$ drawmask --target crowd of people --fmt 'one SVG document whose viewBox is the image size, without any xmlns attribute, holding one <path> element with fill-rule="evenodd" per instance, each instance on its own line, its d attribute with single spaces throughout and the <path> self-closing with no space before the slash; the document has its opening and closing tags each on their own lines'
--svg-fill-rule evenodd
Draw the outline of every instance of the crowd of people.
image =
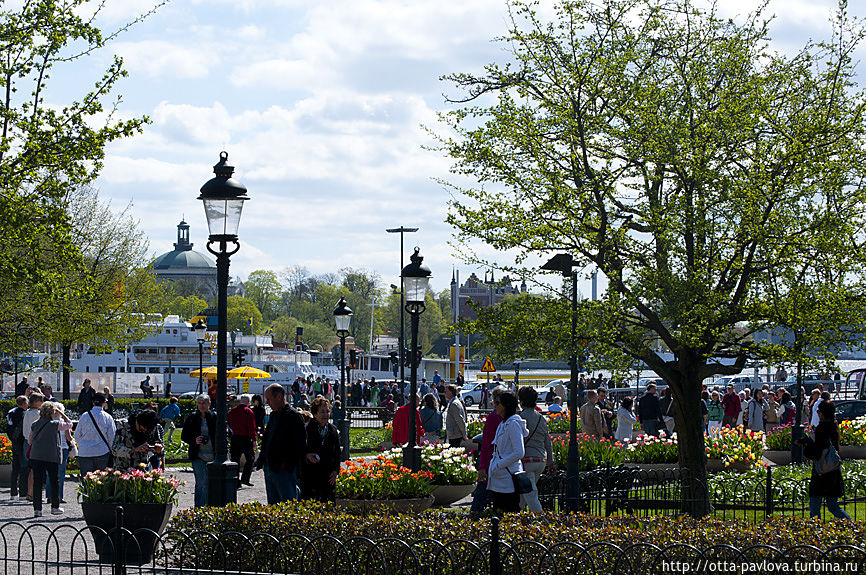
<svg viewBox="0 0 866 575">
<path fill-rule="evenodd" d="M 68 458 L 77 456 L 81 474 L 107 468 L 164 467 L 165 442 L 173 441 L 174 422 L 181 414 L 175 397 L 159 411 L 153 402 L 118 423 L 113 416 L 114 399 L 108 388 L 98 393 L 86 379 L 77 401 L 80 416 L 75 431 L 61 404 L 41 381 L 32 386 L 24 378 L 17 390 L 16 406 L 7 413 L 8 432 L 13 448 L 11 499 L 31 499 L 36 518 L 42 516 L 43 488 L 53 514 L 63 514 L 63 485 Z M 268 504 L 302 498 L 330 501 L 335 498 L 336 481 L 342 459 L 340 435 L 330 419 L 341 405 L 329 378 L 299 379 L 288 389 L 272 383 L 262 395 L 242 395 L 227 415 L 229 457 L 240 465 L 239 485 L 251 487 L 253 470 L 262 470 Z M 553 463 L 551 436 L 535 389 L 527 386 L 515 391 L 499 384 L 490 392 L 493 411 L 486 416 L 480 440 L 478 479 L 470 512 L 479 515 L 489 501 L 499 512 L 541 511 L 537 486 L 541 474 Z M 408 384 L 360 380 L 351 385 L 349 406 L 381 406 L 392 421 L 392 442 L 396 445 L 408 443 L 412 425 L 418 440 L 437 441 L 443 436 L 450 446 L 470 446 L 467 412 L 457 385 L 447 384 L 436 372 L 430 385 L 424 379 L 418 387 L 418 407 L 412 416 Z M 584 379 L 585 401 L 577 410 L 584 435 L 631 442 L 636 428 L 651 436 L 675 433 L 678 405 L 667 387 L 660 391 L 651 382 L 638 400 L 626 396 L 615 406 L 601 377 Z M 711 435 L 726 426 L 765 432 L 794 422 L 797 410 L 786 387 L 770 390 L 769 385 L 737 392 L 731 384 L 725 390 L 703 386 L 700 405 L 705 431 Z M 196 397 L 197 410 L 185 419 L 180 438 L 186 445 L 195 480 L 194 505 L 207 505 L 207 464 L 215 459 L 217 421 L 207 393 Z M 819 383 L 802 406 L 801 420 L 813 430 L 801 441 L 807 458 L 818 461 L 832 447 L 839 451 L 839 434 L 831 395 Z M 841 472 L 836 468 L 829 473 L 813 474 L 809 489 L 811 514 L 818 515 L 823 500 L 836 517 L 848 517 L 837 503 L 844 490 Z M 545 398 L 548 414 L 561 412 L 567 392 L 561 384 L 551 387 Z M 520 476 L 528 478 L 529 488 L 521 487 Z"/>
</svg>

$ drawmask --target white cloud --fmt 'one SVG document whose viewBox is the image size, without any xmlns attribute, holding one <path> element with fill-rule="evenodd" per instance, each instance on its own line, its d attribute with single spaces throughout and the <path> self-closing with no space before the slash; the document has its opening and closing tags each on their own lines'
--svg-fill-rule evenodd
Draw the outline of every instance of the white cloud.
<svg viewBox="0 0 866 575">
<path fill-rule="evenodd" d="M 157 40 L 144 40 L 136 42 L 119 42 L 112 45 L 115 52 L 123 58 L 126 68 L 133 73 L 143 73 L 150 77 L 157 77 L 166 76 L 176 78 L 203 78 L 207 76 L 211 68 L 219 63 L 213 52 L 202 46 L 185 46 L 176 42 Z"/>
</svg>

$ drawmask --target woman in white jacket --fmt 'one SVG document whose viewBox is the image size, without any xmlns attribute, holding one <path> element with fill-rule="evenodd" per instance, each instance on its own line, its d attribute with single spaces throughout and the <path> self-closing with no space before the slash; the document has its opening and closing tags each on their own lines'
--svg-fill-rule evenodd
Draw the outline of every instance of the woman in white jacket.
<svg viewBox="0 0 866 575">
<path fill-rule="evenodd" d="M 503 421 L 498 427 L 493 441 L 494 451 L 489 467 L 487 489 L 492 499 L 493 507 L 501 513 L 514 512 L 519 512 L 519 495 L 515 490 L 512 474 L 524 471 L 521 460 L 524 456 L 524 440 L 529 434 L 524 421 L 517 413 L 518 401 L 516 394 L 510 390 L 502 393 L 495 407 L 496 411 Z"/>
</svg>

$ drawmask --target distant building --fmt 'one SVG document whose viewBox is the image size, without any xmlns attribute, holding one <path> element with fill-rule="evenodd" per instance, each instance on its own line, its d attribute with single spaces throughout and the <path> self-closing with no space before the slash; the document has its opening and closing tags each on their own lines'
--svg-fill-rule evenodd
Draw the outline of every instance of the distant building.
<svg viewBox="0 0 866 575">
<path fill-rule="evenodd" d="M 161 255 L 154 260 L 153 267 L 157 280 L 168 282 L 187 282 L 198 291 L 206 299 L 213 297 L 217 290 L 217 274 L 216 265 L 213 259 L 207 255 L 192 249 L 193 245 L 189 240 L 189 225 L 183 220 L 177 225 L 177 241 L 174 245 L 174 250 Z"/>
<path fill-rule="evenodd" d="M 476 311 L 469 305 L 471 301 L 477 307 L 490 307 L 502 301 L 508 296 L 527 292 L 527 287 L 525 281 L 521 282 L 520 286 L 516 287 L 508 276 L 504 276 L 501 280 L 495 281 L 493 272 L 487 273 L 482 281 L 473 272 L 463 284 L 459 286 L 459 272 L 453 272 L 451 286 L 451 299 L 453 313 L 459 318 L 476 319 Z"/>
</svg>

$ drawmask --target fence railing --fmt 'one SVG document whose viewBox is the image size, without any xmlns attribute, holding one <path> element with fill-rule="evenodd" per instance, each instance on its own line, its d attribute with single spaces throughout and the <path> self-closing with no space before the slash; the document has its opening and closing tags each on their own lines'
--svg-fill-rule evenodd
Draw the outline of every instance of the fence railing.
<svg viewBox="0 0 866 575">
<path fill-rule="evenodd" d="M 0 525 L 0 572 L 4 574 L 60 575 L 95 573 L 117 575 L 142 574 L 185 575 L 212 574 L 383 575 L 519 575 L 589 573 L 597 575 L 647 575 L 661 573 L 782 573 L 862 573 L 866 565 L 866 549 L 846 545 L 824 548 L 799 545 L 783 549 L 761 544 L 742 547 L 724 544 L 704 548 L 673 542 L 618 544 L 602 541 L 539 541 L 502 539 L 498 519 L 492 518 L 489 529 L 472 540 L 404 540 L 390 537 L 377 540 L 361 537 L 339 538 L 339 534 L 310 536 L 295 533 L 283 534 L 226 532 L 217 534 L 205 531 L 188 532 L 169 530 L 161 535 L 149 530 L 128 531 L 117 526 L 107 531 L 94 527 L 76 529 L 67 525 L 50 528 L 43 524 L 8 523 Z"/>
<path fill-rule="evenodd" d="M 624 515 L 650 516 L 688 513 L 695 501 L 689 488 L 691 482 L 687 469 L 673 466 L 665 469 L 644 469 L 620 466 L 580 472 L 580 510 L 599 516 Z M 757 481 L 754 476 L 745 475 L 741 478 L 711 479 L 707 487 L 713 515 L 725 519 L 741 519 L 757 523 L 773 516 L 809 517 L 809 479 L 782 478 L 774 476 L 773 467 L 768 467 Z M 544 473 L 538 481 L 539 499 L 543 508 L 551 510 L 565 510 L 567 485 L 570 480 L 563 471 Z M 866 484 L 855 476 L 846 479 L 844 495 L 838 499 L 838 503 L 852 519 L 866 520 Z M 829 518 L 827 508 L 822 506 L 822 519 Z"/>
</svg>

